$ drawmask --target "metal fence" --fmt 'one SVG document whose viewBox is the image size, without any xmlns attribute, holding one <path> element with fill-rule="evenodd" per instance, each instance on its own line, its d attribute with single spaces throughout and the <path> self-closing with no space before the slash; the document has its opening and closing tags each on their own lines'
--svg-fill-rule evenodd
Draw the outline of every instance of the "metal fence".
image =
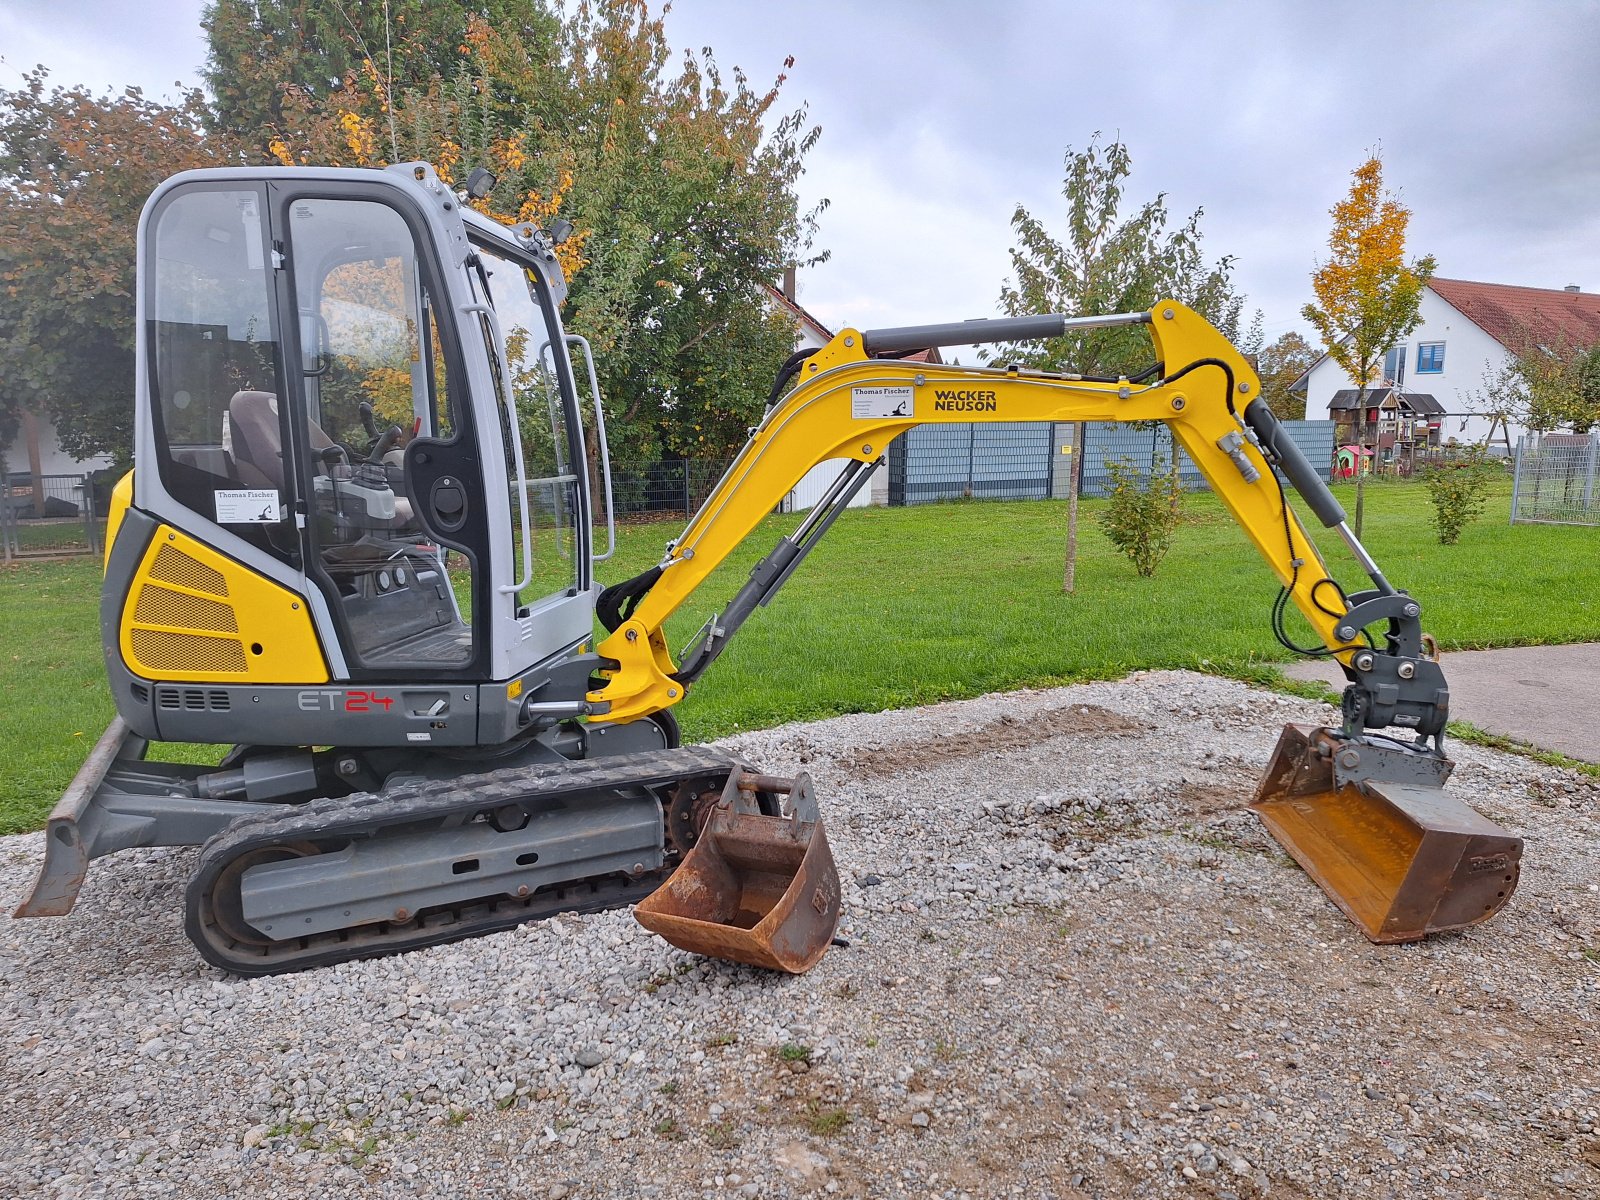
<svg viewBox="0 0 1600 1200">
<path fill-rule="evenodd" d="M 1515 454 L 1511 514 L 1511 522 L 1600 525 L 1600 491 L 1597 487 L 1597 469 L 1600 465 L 1600 431 L 1586 434 L 1531 434 L 1520 437 Z"/>
<path fill-rule="evenodd" d="M 103 473 L 58 475 L 8 475 L 0 492 L 0 558 L 7 562 L 21 559 L 100 554 L 110 483 Z"/>
<path fill-rule="evenodd" d="M 686 519 L 696 511 L 723 475 L 729 462 L 721 460 L 693 460 L 673 459 L 628 466 L 614 464 L 612 473 L 613 493 L 618 518 L 644 518 L 656 516 L 680 516 Z"/>
<path fill-rule="evenodd" d="M 964 498 L 1041 499 L 1065 497 L 1070 485 L 1072 425 L 1068 423 L 1008 423 L 988 425 L 927 425 L 914 428 L 891 444 L 889 459 L 889 504 L 906 505 Z M 1081 496 L 1092 498 L 1108 496 L 1112 486 L 1110 464 L 1125 460 L 1144 472 L 1159 458 L 1170 465 L 1175 447 L 1169 429 L 1161 423 L 1146 427 L 1113 423 L 1091 423 L 1086 426 Z M 1326 481 L 1330 477 L 1334 447 L 1334 424 L 1329 421 L 1288 421 L 1284 427 Z M 1179 482 L 1185 490 L 1203 490 L 1208 486 L 1202 474 L 1180 449 L 1178 453 Z"/>
</svg>

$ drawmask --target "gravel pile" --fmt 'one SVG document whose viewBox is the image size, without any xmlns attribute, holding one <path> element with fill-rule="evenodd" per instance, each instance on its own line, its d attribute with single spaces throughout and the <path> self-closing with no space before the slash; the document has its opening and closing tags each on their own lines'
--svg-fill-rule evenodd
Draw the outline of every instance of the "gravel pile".
<svg viewBox="0 0 1600 1200">
<path fill-rule="evenodd" d="M 624 912 L 561 919 L 403 957 L 263 980 L 234 980 L 202 964 L 181 935 L 179 911 L 192 851 L 135 851 L 98 861 L 70 919 L 0 924 L 0 1196 L 826 1196 L 1049 1197 L 1600 1196 L 1600 788 L 1582 775 L 1460 745 L 1454 792 L 1528 840 L 1522 885 L 1511 905 L 1486 927 L 1408 947 L 1370 946 L 1242 810 L 1284 721 L 1332 721 L 1331 709 L 1196 674 L 1151 672 L 1113 683 L 1022 693 L 746 734 L 725 744 L 769 771 L 814 776 L 845 887 L 844 948 L 798 980 L 693 958 L 651 937 Z M 0 897 L 8 911 L 32 879 L 41 837 L 0 838 Z"/>
</svg>

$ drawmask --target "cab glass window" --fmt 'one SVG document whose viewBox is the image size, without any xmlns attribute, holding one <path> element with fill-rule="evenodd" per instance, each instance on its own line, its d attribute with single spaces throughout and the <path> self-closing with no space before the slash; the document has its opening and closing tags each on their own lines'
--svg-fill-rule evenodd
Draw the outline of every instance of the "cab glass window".
<svg viewBox="0 0 1600 1200">
<path fill-rule="evenodd" d="M 527 269 L 482 243 L 476 247 L 480 263 L 473 282 L 480 292 L 486 292 L 498 318 L 507 361 L 501 365 L 492 332 L 485 328 L 485 340 L 493 363 L 508 467 L 507 493 L 512 525 L 512 544 L 508 549 L 516 562 L 516 578 L 531 577 L 519 602 L 534 603 L 551 596 L 572 594 L 581 582 L 577 521 L 583 518 L 580 477 L 574 459 L 576 440 L 554 365 L 557 334 L 541 301 L 542 284 Z M 526 496 L 532 560 L 531 572 L 525 564 L 519 492 Z M 513 394 L 517 429 L 512 429 L 502 390 L 508 377 Z M 520 440 L 524 479 L 518 480 L 512 438 Z"/>
<path fill-rule="evenodd" d="M 414 437 L 450 439 L 458 424 L 455 396 L 440 344 L 430 274 L 410 227 L 399 211 L 381 202 L 354 199 L 301 198 L 288 202 L 287 218 L 298 330 L 301 424 L 309 459 L 302 474 L 308 497 L 310 551 L 344 618 L 347 650 L 362 667 L 409 670 L 461 666 L 473 657 L 471 620 L 475 573 L 469 556 L 437 545 L 420 520 L 405 468 L 405 448 Z"/>
<path fill-rule="evenodd" d="M 167 493 L 200 515 L 285 558 L 293 556 L 293 533 L 285 524 L 288 503 L 282 454 L 281 357 L 271 292 L 271 273 L 261 194 L 254 188 L 187 190 L 167 200 L 154 223 L 148 259 L 153 268 L 146 300 L 146 330 L 157 466 Z M 248 411 L 253 420 L 261 454 L 251 457 L 239 422 Z"/>
</svg>

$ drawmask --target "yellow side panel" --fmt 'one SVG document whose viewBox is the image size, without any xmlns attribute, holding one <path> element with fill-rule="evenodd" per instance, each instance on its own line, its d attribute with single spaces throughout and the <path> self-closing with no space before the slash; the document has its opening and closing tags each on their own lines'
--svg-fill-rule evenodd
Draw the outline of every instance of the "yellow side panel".
<svg viewBox="0 0 1600 1200">
<path fill-rule="evenodd" d="M 111 494 L 109 510 L 107 514 L 104 541 L 104 554 L 103 571 L 108 567 L 113 545 L 123 520 L 132 500 L 133 472 L 128 470 L 115 484 Z"/>
<path fill-rule="evenodd" d="M 183 682 L 316 684 L 330 678 L 304 598 L 164 524 L 158 529 L 140 565 L 121 613 L 120 650 L 129 669 L 148 679 Z"/>
</svg>

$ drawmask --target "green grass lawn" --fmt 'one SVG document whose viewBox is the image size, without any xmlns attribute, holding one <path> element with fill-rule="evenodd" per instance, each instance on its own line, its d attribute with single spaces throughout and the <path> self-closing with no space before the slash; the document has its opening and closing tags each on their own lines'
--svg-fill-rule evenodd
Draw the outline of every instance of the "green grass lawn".
<svg viewBox="0 0 1600 1200">
<path fill-rule="evenodd" d="M 1277 583 L 1216 500 L 1205 494 L 1185 498 L 1186 520 L 1155 577 L 1141 580 L 1099 532 L 1097 501 L 1084 504 L 1076 595 L 1061 593 L 1065 506 L 1063 502 L 968 502 L 900 509 L 854 510 L 844 516 L 771 605 L 756 614 L 678 710 L 687 737 L 696 740 L 788 721 L 931 702 L 1015 687 L 1114 677 L 1139 668 L 1188 667 L 1266 680 L 1288 656 L 1271 637 L 1268 618 Z M 1600 640 L 1600 528 L 1508 525 L 1509 485 L 1499 487 L 1484 517 L 1450 547 L 1437 544 L 1422 486 L 1384 483 L 1368 488 L 1365 542 L 1392 581 L 1423 601 L 1426 625 L 1446 649 Z M 6 719 L 0 750 L 0 832 L 37 828 L 110 717 L 97 632 L 99 562 L 83 559 L 0 570 L 0 691 Z M 799 517 L 772 517 L 668 626 L 670 645 L 681 649 L 710 612 L 732 596 L 754 563 Z M 625 578 L 655 561 L 678 525 L 651 524 L 620 530 L 618 555 L 601 570 L 606 583 Z M 1350 589 L 1364 583 L 1336 534 L 1315 535 L 1337 576 Z M 1297 639 L 1312 642 L 1310 630 L 1295 621 Z"/>
</svg>

